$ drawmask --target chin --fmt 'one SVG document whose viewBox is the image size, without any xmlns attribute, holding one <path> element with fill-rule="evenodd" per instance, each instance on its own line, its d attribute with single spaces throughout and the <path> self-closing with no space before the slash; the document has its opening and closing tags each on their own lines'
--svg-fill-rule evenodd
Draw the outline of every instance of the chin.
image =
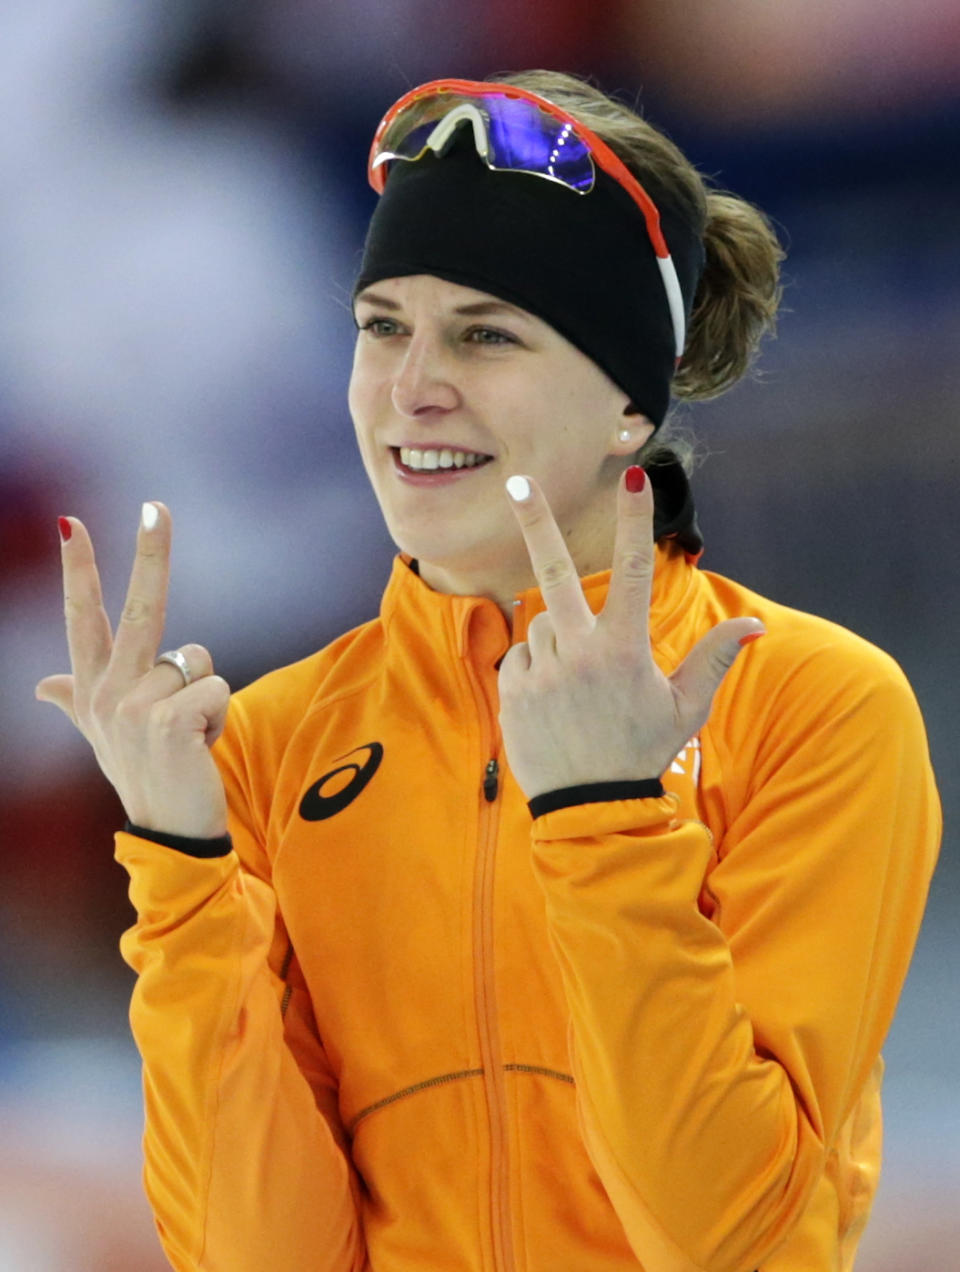
<svg viewBox="0 0 960 1272">
<path fill-rule="evenodd" d="M 438 528 L 412 530 L 408 527 L 391 529 L 391 537 L 401 552 L 408 554 L 416 560 L 429 563 L 439 570 L 459 576 L 468 576 L 477 572 L 488 574 L 492 568 L 502 567 L 505 557 L 504 546 L 491 539 L 482 540 L 466 539 L 459 541 L 457 535 Z"/>
</svg>

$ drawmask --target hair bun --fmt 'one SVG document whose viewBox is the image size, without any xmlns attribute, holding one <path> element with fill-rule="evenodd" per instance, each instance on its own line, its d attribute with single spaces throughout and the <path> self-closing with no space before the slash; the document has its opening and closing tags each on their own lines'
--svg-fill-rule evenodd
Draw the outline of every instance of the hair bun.
<svg viewBox="0 0 960 1272">
<path fill-rule="evenodd" d="M 760 210 L 743 199 L 726 192 L 707 191 L 707 220 L 704 234 L 705 266 L 694 301 L 685 352 L 671 385 L 674 396 L 690 401 L 718 396 L 744 375 L 764 334 L 775 334 L 776 314 L 782 293 L 779 268 L 785 254 L 769 220 Z"/>
</svg>

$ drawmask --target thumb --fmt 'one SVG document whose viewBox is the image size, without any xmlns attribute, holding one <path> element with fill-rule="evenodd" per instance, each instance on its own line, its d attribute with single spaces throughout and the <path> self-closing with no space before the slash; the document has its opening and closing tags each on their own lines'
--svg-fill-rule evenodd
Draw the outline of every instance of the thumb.
<svg viewBox="0 0 960 1272">
<path fill-rule="evenodd" d="M 708 717 L 716 690 L 744 647 L 764 634 L 766 629 L 758 618 L 739 618 L 722 622 L 709 631 L 694 647 L 670 677 L 682 713 L 695 722 L 695 728 L 701 727 Z"/>
<path fill-rule="evenodd" d="M 79 728 L 74 711 L 73 690 L 73 676 L 68 674 L 59 674 L 43 678 L 35 687 L 35 696 L 38 701 L 51 703 L 63 711 L 75 726 Z"/>
</svg>

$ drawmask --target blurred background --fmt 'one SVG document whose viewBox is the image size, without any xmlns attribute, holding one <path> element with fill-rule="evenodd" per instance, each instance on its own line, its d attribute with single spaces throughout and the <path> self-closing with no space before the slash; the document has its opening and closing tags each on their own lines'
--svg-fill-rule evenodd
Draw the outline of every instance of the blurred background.
<svg viewBox="0 0 960 1272">
<path fill-rule="evenodd" d="M 164 1266 L 141 1187 L 139 1063 L 125 1016 L 133 977 L 119 957 L 118 938 L 134 917 L 111 845 L 122 811 L 82 741 L 59 711 L 33 701 L 36 680 L 66 667 L 56 515 L 80 516 L 94 537 L 113 619 L 121 609 L 141 501 L 162 498 L 175 516 L 173 580 L 165 647 L 201 640 L 235 689 L 375 615 L 394 552 L 357 454 L 345 401 L 353 334 L 347 300 L 373 198 L 365 182 L 366 147 L 382 111 L 408 87 L 429 78 L 541 66 L 587 74 L 641 106 L 709 175 L 769 211 L 789 249 L 780 337 L 765 347 L 758 377 L 683 414 L 708 457 L 693 478 L 708 549 L 701 565 L 857 630 L 902 664 L 924 709 L 947 818 L 946 839 L 909 978 L 887 1045 L 885 1168 L 857 1272 L 943 1272 L 960 1248 L 960 1000 L 957 993 L 957 757 L 958 493 L 960 489 L 960 8 L 954 0 L 809 0 L 798 6 L 759 0 L 460 1 L 455 12 L 439 0 L 6 0 L 0 11 L 0 923 L 0 1269 L 18 1272 L 161 1272 Z"/>
</svg>

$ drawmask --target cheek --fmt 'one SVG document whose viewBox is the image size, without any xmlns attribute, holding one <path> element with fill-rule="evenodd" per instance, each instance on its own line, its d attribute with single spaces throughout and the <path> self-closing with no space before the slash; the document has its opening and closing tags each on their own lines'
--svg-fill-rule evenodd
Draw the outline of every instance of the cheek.
<svg viewBox="0 0 960 1272">
<path fill-rule="evenodd" d="M 591 459 L 603 440 L 604 402 L 601 396 L 594 392 L 580 380 L 570 378 L 552 387 L 551 408 L 547 414 L 547 434 L 555 440 L 557 445 L 571 457 L 577 456 L 584 461 Z"/>
<path fill-rule="evenodd" d="M 358 351 L 354 357 L 347 393 L 348 407 L 358 435 L 362 436 L 363 432 L 372 424 L 377 396 L 377 385 L 367 359 Z"/>
<path fill-rule="evenodd" d="M 361 427 L 361 422 L 363 413 L 361 399 L 354 379 L 351 377 L 348 387 L 347 399 L 348 407 L 355 429 L 359 434 Z"/>
</svg>

